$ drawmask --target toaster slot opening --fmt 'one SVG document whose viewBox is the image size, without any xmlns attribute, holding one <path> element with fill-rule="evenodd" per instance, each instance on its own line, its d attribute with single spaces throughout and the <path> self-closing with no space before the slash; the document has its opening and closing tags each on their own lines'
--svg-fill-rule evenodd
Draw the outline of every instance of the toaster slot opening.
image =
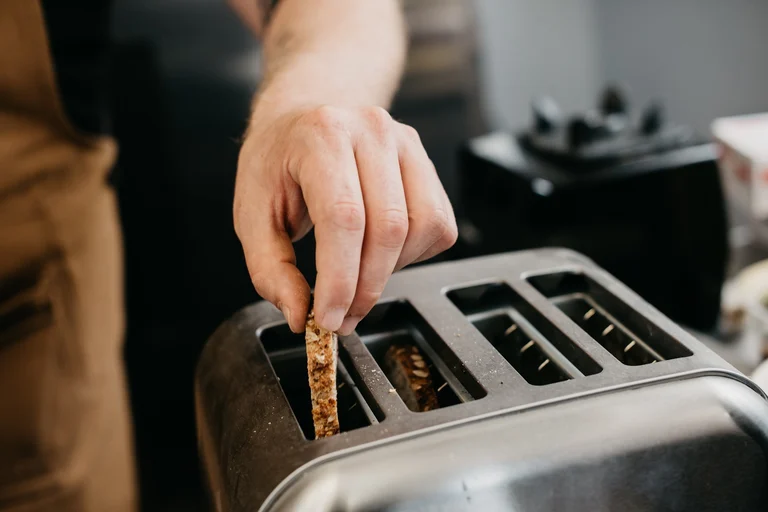
<svg viewBox="0 0 768 512">
<path fill-rule="evenodd" d="M 546 385 L 578 377 L 593 375 L 602 371 L 600 366 L 508 285 L 504 283 L 488 283 L 449 291 L 446 296 L 466 315 L 468 319 L 527 382 L 533 385 Z"/>
<path fill-rule="evenodd" d="M 496 349 L 525 379 L 529 383 L 535 385 L 544 385 L 567 380 L 571 378 L 558 363 L 553 360 L 525 331 L 506 314 L 496 314 L 490 317 L 474 320 L 474 324 Z"/>
<path fill-rule="evenodd" d="M 311 397 L 308 379 L 306 349 L 303 335 L 292 333 L 286 323 L 263 330 L 259 336 L 273 369 L 294 416 L 305 437 L 310 440 L 315 439 L 312 415 Z M 361 393 L 361 378 L 356 372 L 353 365 L 349 364 L 349 355 L 339 343 L 339 359 L 337 367 L 337 401 L 340 429 L 341 433 L 370 425 L 383 419 L 383 414 L 372 399 L 365 400 L 368 393 Z"/>
<path fill-rule="evenodd" d="M 669 335 L 591 278 L 585 274 L 572 272 L 555 273 L 530 277 L 528 281 L 617 359 L 625 365 L 634 366 L 649 364 L 664 360 L 689 356 L 693 354 Z"/>
<path fill-rule="evenodd" d="M 378 304 L 357 327 L 356 332 L 380 367 L 386 374 L 393 387 L 411 411 L 422 412 L 436 408 L 442 408 L 482 398 L 487 394 L 480 384 L 474 379 L 460 360 L 409 302 L 400 301 Z"/>
</svg>

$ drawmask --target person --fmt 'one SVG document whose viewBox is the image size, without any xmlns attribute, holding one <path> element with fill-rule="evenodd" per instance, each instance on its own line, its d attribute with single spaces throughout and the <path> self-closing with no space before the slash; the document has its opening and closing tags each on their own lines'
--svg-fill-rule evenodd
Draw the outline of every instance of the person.
<svg viewBox="0 0 768 512">
<path fill-rule="evenodd" d="M 117 151 L 103 107 L 109 1 L 3 0 L 0 11 L 0 381 L 0 511 L 128 511 L 137 509 L 131 435 L 122 364 L 123 332 L 121 246 L 114 194 L 106 181 Z M 406 55 L 407 40 L 400 0 L 229 0 L 233 8 L 264 42 L 265 78 L 256 95 L 238 163 L 233 220 L 256 292 L 282 310 L 292 330 L 301 333 L 310 305 L 310 287 L 295 265 L 292 243 L 314 228 L 318 272 L 313 303 L 319 325 L 343 334 L 351 332 L 376 302 L 393 271 L 438 254 L 456 242 L 457 230 L 451 205 L 415 130 L 392 119 L 386 110 L 397 88 Z"/>
</svg>

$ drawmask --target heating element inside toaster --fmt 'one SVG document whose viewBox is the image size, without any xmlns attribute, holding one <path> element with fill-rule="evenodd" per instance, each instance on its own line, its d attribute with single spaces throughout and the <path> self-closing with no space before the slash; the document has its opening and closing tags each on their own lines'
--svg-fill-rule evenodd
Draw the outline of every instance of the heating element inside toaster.
<svg viewBox="0 0 768 512">
<path fill-rule="evenodd" d="M 563 272 L 536 276 L 527 279 L 533 286 L 547 297 L 573 321 L 623 364 L 633 366 L 650 364 L 665 360 L 689 356 L 693 353 L 681 345 L 661 329 L 656 328 L 641 315 L 584 273 Z"/>
<path fill-rule="evenodd" d="M 599 365 L 506 284 L 502 283 L 493 283 L 451 290 L 447 295 L 450 300 L 466 315 L 468 319 L 529 384 L 544 385 L 598 373 L 602 370 Z"/>
</svg>

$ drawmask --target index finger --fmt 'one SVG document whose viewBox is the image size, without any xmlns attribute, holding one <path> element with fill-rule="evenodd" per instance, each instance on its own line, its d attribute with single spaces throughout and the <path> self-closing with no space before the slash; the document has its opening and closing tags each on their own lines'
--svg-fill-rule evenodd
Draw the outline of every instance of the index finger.
<svg viewBox="0 0 768 512">
<path fill-rule="evenodd" d="M 313 149 L 300 166 L 297 179 L 310 215 L 315 225 L 317 275 L 314 298 L 315 313 L 318 324 L 327 330 L 338 331 L 354 298 L 358 280 L 365 227 L 365 215 L 363 199 L 353 149 L 348 141 L 341 139 L 332 144 Z"/>
</svg>

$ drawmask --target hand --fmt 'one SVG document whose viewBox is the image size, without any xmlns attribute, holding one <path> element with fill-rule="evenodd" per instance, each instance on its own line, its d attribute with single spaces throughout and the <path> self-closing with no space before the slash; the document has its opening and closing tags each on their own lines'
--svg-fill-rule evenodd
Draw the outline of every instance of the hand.
<svg viewBox="0 0 768 512">
<path fill-rule="evenodd" d="M 392 272 L 412 263 L 428 259 L 451 247 L 457 239 L 457 228 L 452 207 L 415 130 L 392 119 L 385 110 L 377 107 L 351 108 L 320 106 L 269 112 L 272 107 L 257 108 L 240 153 L 234 199 L 234 226 L 243 247 L 251 279 L 258 293 L 281 309 L 293 332 L 303 332 L 310 298 L 309 286 L 297 267 L 292 244 L 315 227 L 317 276 L 314 303 L 317 321 L 324 328 L 346 334 L 350 333 L 375 304 Z"/>
</svg>

